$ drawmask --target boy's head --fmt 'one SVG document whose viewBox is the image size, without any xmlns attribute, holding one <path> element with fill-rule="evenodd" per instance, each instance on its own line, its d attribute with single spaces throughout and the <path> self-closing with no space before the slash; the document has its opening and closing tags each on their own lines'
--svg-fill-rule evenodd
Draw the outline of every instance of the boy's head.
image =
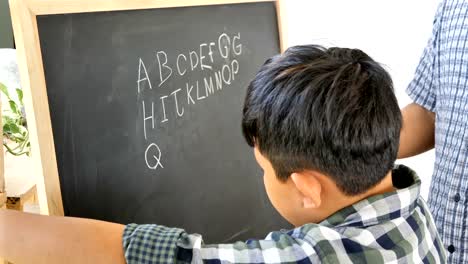
<svg viewBox="0 0 468 264">
<path fill-rule="evenodd" d="M 291 47 L 284 54 L 272 57 L 264 64 L 248 87 L 243 112 L 242 129 L 248 144 L 254 148 L 257 160 L 265 172 L 264 179 L 267 192 L 273 204 L 282 215 L 295 225 L 321 220 L 320 211 L 334 203 L 340 203 L 340 196 L 352 201 L 354 197 L 361 197 L 378 186 L 391 170 L 397 155 L 401 123 L 401 115 L 394 92 L 390 76 L 382 67 L 362 51 L 355 49 L 333 48 L 328 49 L 313 45 Z"/>
</svg>

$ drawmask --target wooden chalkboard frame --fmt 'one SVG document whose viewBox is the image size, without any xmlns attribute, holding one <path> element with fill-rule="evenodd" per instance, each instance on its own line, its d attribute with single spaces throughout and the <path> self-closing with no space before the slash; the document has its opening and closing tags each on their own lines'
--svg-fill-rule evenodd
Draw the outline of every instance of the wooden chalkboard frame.
<svg viewBox="0 0 468 264">
<path fill-rule="evenodd" d="M 284 17 L 284 0 L 163 0 L 98 0 L 10 0 L 10 9 L 16 45 L 21 82 L 24 92 L 24 100 L 32 149 L 33 169 L 36 173 L 39 203 L 42 214 L 63 216 L 64 214 L 56 156 L 49 106 L 47 96 L 46 84 L 37 23 L 37 15 L 43 15 L 77 13 L 107 11 L 115 11 L 192 6 L 216 5 L 255 2 L 276 2 L 281 51 L 284 50 L 286 39 Z"/>
</svg>

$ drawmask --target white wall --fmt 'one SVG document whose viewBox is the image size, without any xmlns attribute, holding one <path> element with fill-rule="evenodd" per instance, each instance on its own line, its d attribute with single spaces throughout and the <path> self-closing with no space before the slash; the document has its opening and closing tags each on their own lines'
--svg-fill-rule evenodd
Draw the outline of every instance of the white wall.
<svg viewBox="0 0 468 264">
<path fill-rule="evenodd" d="M 286 41 L 287 46 L 302 44 L 319 44 L 327 46 L 336 46 L 362 49 L 375 60 L 387 66 L 394 82 L 396 94 L 401 108 L 412 101 L 405 93 L 405 88 L 411 80 L 416 67 L 423 50 L 431 34 L 433 18 L 440 0 L 302 0 L 285 0 L 284 11 L 287 30 Z M 429 152 L 409 159 L 397 161 L 411 167 L 417 171 L 423 182 L 422 193 L 423 197 L 427 197 L 434 161 L 434 151 Z"/>
</svg>

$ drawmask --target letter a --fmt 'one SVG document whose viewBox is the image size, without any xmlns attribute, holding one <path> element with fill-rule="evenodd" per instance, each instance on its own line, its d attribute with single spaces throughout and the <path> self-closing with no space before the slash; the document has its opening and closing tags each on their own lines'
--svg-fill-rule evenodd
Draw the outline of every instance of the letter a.
<svg viewBox="0 0 468 264">
<path fill-rule="evenodd" d="M 138 76 L 137 85 L 138 93 L 140 93 L 140 82 L 145 81 L 147 81 L 150 89 L 152 89 L 152 87 L 147 71 L 144 63 L 140 57 L 139 59 L 139 63 Z M 141 70 L 143 69 L 144 73 L 144 78 L 142 78 L 141 74 Z"/>
</svg>

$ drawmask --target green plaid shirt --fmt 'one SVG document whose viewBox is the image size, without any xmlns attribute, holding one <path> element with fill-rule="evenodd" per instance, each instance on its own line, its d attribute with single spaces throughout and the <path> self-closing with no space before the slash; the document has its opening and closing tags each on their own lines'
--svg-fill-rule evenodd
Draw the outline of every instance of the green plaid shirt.
<svg viewBox="0 0 468 264">
<path fill-rule="evenodd" d="M 319 224 L 308 224 L 289 231 L 272 232 L 263 240 L 252 240 L 230 244 L 204 245 L 200 234 L 187 234 L 184 230 L 155 225 L 141 225 L 131 224 L 126 226 L 123 236 L 123 244 L 127 263 L 285 263 L 446 263 L 445 251 L 437 232 L 431 215 L 424 201 L 420 196 L 420 181 L 415 172 L 400 164 L 393 171 L 393 183 L 397 190 L 393 192 L 370 197 L 337 212 Z"/>
</svg>

